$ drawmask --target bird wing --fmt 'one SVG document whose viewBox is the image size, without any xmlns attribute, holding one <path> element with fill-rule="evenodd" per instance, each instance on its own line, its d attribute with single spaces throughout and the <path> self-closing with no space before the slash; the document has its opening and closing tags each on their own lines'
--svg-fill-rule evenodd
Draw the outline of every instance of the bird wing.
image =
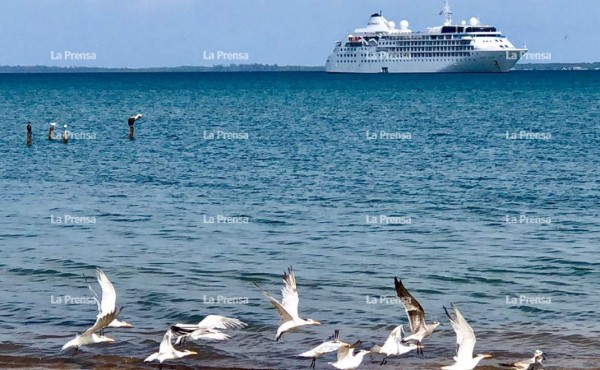
<svg viewBox="0 0 600 370">
<path fill-rule="evenodd" d="M 281 289 L 282 295 L 282 305 L 285 309 L 291 316 L 295 318 L 299 318 L 298 312 L 299 298 L 296 285 L 296 281 L 294 272 L 292 268 L 293 267 L 289 267 L 287 272 L 284 272 L 283 280 L 284 284 L 283 288 Z"/>
<path fill-rule="evenodd" d="M 335 329 L 334 334 L 325 339 L 320 345 L 314 348 L 299 355 L 299 356 L 304 357 L 315 357 L 320 355 L 326 353 L 332 352 L 338 350 L 343 343 L 339 340 L 339 330 Z"/>
<path fill-rule="evenodd" d="M 102 298 L 100 306 L 101 310 L 98 316 L 103 316 L 115 312 L 116 308 L 116 293 L 114 287 L 105 274 L 99 267 L 96 271 L 96 275 L 99 283 L 102 289 Z"/>
<path fill-rule="evenodd" d="M 164 354 L 173 353 L 174 349 L 172 345 L 172 341 L 173 333 L 171 329 L 171 327 L 164 335 L 159 347 L 159 353 Z"/>
<path fill-rule="evenodd" d="M 337 354 L 337 362 L 342 361 L 348 357 L 352 355 L 353 349 L 349 344 L 344 343 L 343 342 L 339 348 L 338 347 Z"/>
<path fill-rule="evenodd" d="M 176 338 L 175 345 L 179 345 L 183 338 L 191 337 L 192 333 L 198 330 L 198 325 L 188 324 L 181 324 L 177 323 L 179 324 L 172 325 L 169 330 L 171 332 L 171 336 Z M 207 330 L 206 328 L 202 330 Z"/>
<path fill-rule="evenodd" d="M 222 340 L 230 339 L 231 337 L 230 336 L 215 329 L 207 329 L 201 328 L 191 333 L 190 336 L 193 340 L 203 339 Z"/>
<path fill-rule="evenodd" d="M 173 332 L 174 336 L 179 336 L 188 334 L 198 329 L 199 327 L 198 325 L 192 324 L 185 324 L 177 323 L 170 328 Z"/>
<path fill-rule="evenodd" d="M 456 359 L 458 363 L 465 360 L 473 360 L 473 352 L 476 341 L 475 335 L 471 327 L 454 304 L 452 304 L 453 315 L 452 316 L 444 306 L 445 311 L 457 336 L 457 342 L 458 346 Z"/>
<path fill-rule="evenodd" d="M 109 326 L 110 323 L 115 319 L 116 315 L 116 311 L 113 310 L 113 312 L 101 316 L 100 313 L 97 317 L 95 324 L 91 327 L 86 330 L 82 335 L 83 336 L 90 335 L 103 329 Z"/>
<path fill-rule="evenodd" d="M 326 339 L 325 338 L 324 343 L 329 342 L 339 342 L 339 331 L 337 328 L 335 331 L 334 329 L 334 334 L 330 336 Z"/>
<path fill-rule="evenodd" d="M 405 308 L 409 321 L 410 328 L 412 333 L 418 332 L 420 328 L 425 327 L 425 314 L 424 310 L 420 304 L 408 291 L 404 286 L 401 280 L 395 278 L 395 286 L 396 292 L 401 301 Z"/>
<path fill-rule="evenodd" d="M 309 351 L 299 354 L 300 357 L 316 357 L 326 353 L 337 351 L 344 343 L 337 341 L 327 341 L 314 348 Z"/>
<path fill-rule="evenodd" d="M 351 344 L 340 342 L 340 346 L 337 353 L 337 357 L 338 361 L 341 361 L 345 359 L 345 358 L 352 357 L 354 353 L 353 353 L 355 348 L 359 348 L 362 344 L 363 343 L 361 340 L 357 340 L 355 343 Z"/>
<path fill-rule="evenodd" d="M 534 361 L 529 361 L 529 359 L 525 360 L 524 360 L 516 362 L 509 364 L 504 364 L 512 367 L 521 369 L 522 368 L 528 368 L 529 366 L 530 365 L 534 363 Z"/>
<path fill-rule="evenodd" d="M 213 329 L 240 329 L 248 325 L 243 322 L 233 318 L 228 318 L 223 316 L 215 315 L 207 315 L 203 320 L 199 322 L 197 326 L 198 328 Z"/>
<path fill-rule="evenodd" d="M 294 320 L 290 313 L 285 309 L 283 305 L 279 303 L 276 299 L 271 296 L 265 291 L 256 283 L 254 281 L 254 285 L 261 290 L 261 292 L 264 296 L 268 298 L 271 303 L 275 308 L 278 312 L 281 318 L 280 322 L 283 323 L 288 321 L 292 321 Z"/>
<path fill-rule="evenodd" d="M 325 342 L 318 346 L 315 350 L 320 354 L 328 353 L 336 351 L 342 346 L 342 342 L 329 341 L 331 342 Z"/>
<path fill-rule="evenodd" d="M 383 346 L 381 347 L 390 348 L 397 348 L 400 343 L 402 343 L 403 337 L 404 337 L 403 326 L 401 325 L 393 329 L 391 333 L 390 333 Z"/>
<path fill-rule="evenodd" d="M 88 287 L 92 294 L 95 301 L 97 305 L 98 312 L 100 313 L 101 311 L 101 303 L 98 295 L 92 287 L 91 284 L 88 283 Z"/>
</svg>

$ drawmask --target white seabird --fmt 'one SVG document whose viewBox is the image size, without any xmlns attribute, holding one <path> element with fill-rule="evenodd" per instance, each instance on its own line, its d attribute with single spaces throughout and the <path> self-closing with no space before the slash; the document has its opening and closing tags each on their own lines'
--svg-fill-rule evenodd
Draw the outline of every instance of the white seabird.
<svg viewBox="0 0 600 370">
<path fill-rule="evenodd" d="M 384 354 L 385 356 L 380 365 L 383 365 L 387 363 L 387 357 L 394 356 L 399 356 L 407 353 L 413 350 L 417 349 L 417 345 L 413 343 L 406 342 L 404 335 L 404 330 L 402 325 L 401 325 L 394 328 L 383 345 L 384 346 L 374 346 L 370 352 Z"/>
<path fill-rule="evenodd" d="M 345 343 L 339 340 L 339 330 L 335 330 L 333 335 L 329 337 L 322 343 L 318 346 L 308 351 L 302 353 L 297 356 L 312 358 L 310 368 L 315 368 L 317 358 L 327 353 L 333 352 L 338 350 Z"/>
<path fill-rule="evenodd" d="M 435 321 L 428 325 L 425 320 L 425 311 L 418 301 L 412 296 L 404 286 L 401 280 L 400 280 L 395 277 L 394 281 L 397 294 L 405 308 L 409 320 L 409 324 L 412 334 L 404 339 L 406 341 L 417 341 L 417 353 L 423 354 L 423 347 L 422 343 L 423 339 L 431 335 L 437 326 L 439 326 L 441 322 Z"/>
<path fill-rule="evenodd" d="M 452 308 L 454 312 L 454 316 L 453 317 L 444 306 L 445 311 L 457 336 L 457 354 L 454 358 L 455 362 L 453 365 L 442 367 L 441 370 L 471 370 L 475 368 L 482 359 L 492 358 L 492 355 L 483 354 L 479 354 L 473 358 L 473 352 L 476 341 L 475 335 L 472 329 L 453 303 Z"/>
<path fill-rule="evenodd" d="M 362 362 L 365 355 L 371 352 L 367 350 L 358 350 L 358 352 L 354 353 L 355 348 L 358 348 L 362 343 L 360 340 L 355 343 L 351 345 L 344 343 L 341 345 L 337 352 L 337 362 L 329 362 L 329 364 L 338 369 L 345 370 L 350 370 L 358 368 Z"/>
<path fill-rule="evenodd" d="M 259 284 L 254 283 L 269 300 L 278 312 L 281 318 L 280 323 L 276 335 L 277 342 L 285 332 L 307 325 L 320 325 L 320 322 L 310 319 L 304 319 L 300 318 L 298 312 L 299 298 L 297 290 L 295 276 L 292 267 L 289 267 L 287 272 L 284 272 L 283 280 L 284 284 L 282 290 L 282 301 L 281 303 L 271 296 L 258 285 Z"/>
<path fill-rule="evenodd" d="M 542 359 L 544 359 L 546 358 L 542 355 L 535 357 L 535 361 L 534 363 L 529 365 L 526 370 L 543 370 L 544 368 L 541 363 Z"/>
<path fill-rule="evenodd" d="M 171 329 L 178 335 L 175 344 L 183 344 L 187 338 L 191 338 L 193 340 L 203 339 L 222 340 L 229 339 L 230 336 L 218 330 L 233 329 L 241 329 L 247 326 L 247 324 L 237 319 L 216 315 L 209 315 L 197 324 L 175 324 Z"/>
<path fill-rule="evenodd" d="M 80 335 L 78 335 L 72 340 L 66 343 L 62 348 L 62 350 L 70 348 L 78 348 L 81 346 L 97 343 L 106 342 L 114 342 L 114 339 L 95 334 L 97 332 L 99 332 L 108 326 L 117 316 L 116 306 L 116 293 L 112 284 L 102 270 L 98 268 L 96 271 L 96 275 L 99 283 L 102 289 L 102 300 L 100 304 L 100 312 L 97 316 L 95 324 Z"/>
<path fill-rule="evenodd" d="M 538 362 L 538 358 L 539 358 L 539 362 L 540 364 L 543 359 L 545 359 L 545 354 L 540 350 L 536 350 L 532 358 L 527 359 L 512 363 L 500 363 L 499 365 L 501 366 L 508 367 L 512 368 L 516 370 L 526 370 L 530 367 L 529 366 Z"/>
<path fill-rule="evenodd" d="M 192 355 L 196 355 L 199 353 L 192 351 L 188 350 L 180 351 L 176 350 L 172 345 L 172 341 L 173 335 L 172 328 L 169 328 L 163 337 L 159 347 L 159 351 L 147 357 L 143 362 L 151 362 L 156 360 L 159 361 L 159 370 L 162 369 L 162 363 L 167 360 L 177 359 Z"/>
<path fill-rule="evenodd" d="M 115 328 L 131 328 L 134 326 L 133 325 L 127 322 L 119 320 L 116 316 L 115 319 L 106 327 Z M 92 287 L 88 282 L 88 287 L 92 294 L 95 301 L 97 305 L 98 310 L 100 313 L 102 309 L 101 304 L 99 297 L 95 291 Z M 124 307 L 121 307 L 118 311 L 117 316 L 120 315 L 120 314 Z M 116 308 L 116 300 L 115 302 L 115 310 Z"/>
</svg>

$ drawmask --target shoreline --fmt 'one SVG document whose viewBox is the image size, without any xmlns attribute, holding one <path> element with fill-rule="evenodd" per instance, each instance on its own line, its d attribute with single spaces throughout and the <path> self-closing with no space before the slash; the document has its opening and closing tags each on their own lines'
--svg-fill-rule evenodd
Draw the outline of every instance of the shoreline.
<svg viewBox="0 0 600 370">
<path fill-rule="evenodd" d="M 47 66 L 43 65 L 27 66 L 0 66 L 0 74 L 38 74 L 105 73 L 245 73 L 268 72 L 325 72 L 325 66 L 296 66 L 292 65 L 284 66 L 264 64 L 242 64 L 238 65 L 233 64 L 229 65 L 199 66 L 157 67 L 144 67 L 138 68 L 116 67 L 67 66 Z M 596 71 L 600 70 L 600 62 L 583 62 L 581 63 L 549 63 L 537 64 L 531 63 L 517 64 L 510 72 L 535 71 Z M 479 73 L 463 73 L 479 75 Z M 411 74 L 420 74 L 418 73 L 408 73 Z"/>
</svg>

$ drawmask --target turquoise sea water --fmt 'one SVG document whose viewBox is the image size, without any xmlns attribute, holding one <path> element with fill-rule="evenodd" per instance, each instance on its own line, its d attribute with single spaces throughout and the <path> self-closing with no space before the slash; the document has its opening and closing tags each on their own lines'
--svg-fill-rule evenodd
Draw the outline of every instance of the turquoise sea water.
<svg viewBox="0 0 600 370">
<path fill-rule="evenodd" d="M 414 354 L 388 361 L 391 368 L 434 369 L 452 362 L 456 339 L 442 308 L 455 302 L 478 335 L 476 352 L 495 355 L 481 366 L 491 370 L 497 363 L 528 357 L 538 347 L 548 353 L 547 369 L 600 369 L 600 259 L 600 72 L 514 72 L 500 75 L 393 75 L 357 76 L 316 73 L 0 75 L 0 110 L 4 126 L 0 141 L 0 367 L 89 368 L 103 363 L 108 368 L 141 368 L 144 357 L 156 351 L 165 329 L 175 322 L 196 322 L 209 313 L 241 318 L 250 325 L 225 342 L 198 342 L 185 345 L 200 355 L 173 363 L 180 367 L 307 369 L 310 362 L 293 356 L 316 345 L 338 328 L 344 340 L 381 344 L 394 326 L 407 323 L 403 307 L 394 300 L 393 276 L 401 278 L 427 311 L 427 318 L 445 323 L 425 343 L 425 357 Z M 59 352 L 62 345 L 95 321 L 96 305 L 57 303 L 57 297 L 90 297 L 83 275 L 92 276 L 97 265 L 114 281 L 123 318 L 136 328 L 108 331 L 115 344 L 83 348 L 79 353 Z M 291 264 L 296 270 L 302 315 L 324 323 L 284 335 L 282 342 L 274 342 L 279 317 L 251 283 L 255 280 L 279 299 L 282 273 Z M 67 145 L 46 140 L 47 123 L 57 121 L 57 137 L 66 123 L 74 137 Z M 127 116 L 140 112 L 145 116 L 136 125 L 136 140 L 127 140 Z M 34 145 L 25 146 L 25 121 L 32 121 Z M 367 357 L 363 369 L 379 369 L 380 356 Z M 245 223 L 209 222 L 212 217 L 236 217 Z M 329 368 L 330 356 L 317 362 L 317 368 Z"/>
</svg>

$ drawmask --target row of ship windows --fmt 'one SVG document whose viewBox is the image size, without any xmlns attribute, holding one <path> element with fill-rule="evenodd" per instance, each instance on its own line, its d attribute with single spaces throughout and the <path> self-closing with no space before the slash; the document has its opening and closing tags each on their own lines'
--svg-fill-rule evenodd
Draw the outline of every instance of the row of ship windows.
<svg viewBox="0 0 600 370">
<path fill-rule="evenodd" d="M 471 47 L 445 47 L 441 48 L 421 47 L 415 47 L 413 48 L 386 48 L 385 51 L 392 52 L 452 52 L 467 51 L 471 51 L 475 49 Z M 336 54 L 341 57 L 355 57 L 359 54 L 353 53 L 348 53 L 340 54 Z M 364 53 L 366 54 L 361 53 L 360 56 L 374 55 L 374 53 Z"/>
<path fill-rule="evenodd" d="M 440 35 L 438 36 L 434 36 L 414 37 L 415 36 L 407 37 L 400 37 L 390 36 L 386 37 L 386 39 L 391 40 L 405 40 L 410 39 L 407 41 L 418 40 L 433 40 L 437 39 L 438 40 L 442 40 L 446 39 L 447 40 L 451 40 L 453 36 L 449 35 L 445 35 L 445 36 Z"/>
<path fill-rule="evenodd" d="M 484 43 L 493 43 L 494 40 L 483 40 Z M 508 47 L 508 45 L 500 44 L 499 46 L 502 48 L 506 47 L 507 49 Z M 500 43 L 503 41 L 496 39 L 495 41 L 499 43 Z"/>
<path fill-rule="evenodd" d="M 386 45 L 407 46 L 454 46 L 461 45 L 466 46 L 470 45 L 470 41 L 451 41 L 449 42 L 401 42 L 397 43 L 393 42 L 380 42 L 379 45 Z M 339 50 L 344 51 L 352 51 L 361 48 L 361 47 L 346 47 Z M 367 47 L 362 47 L 363 48 Z"/>
<path fill-rule="evenodd" d="M 449 57 L 468 56 L 471 54 L 468 52 L 452 52 L 448 53 L 401 53 L 401 58 L 420 57 Z M 356 58 L 359 54 L 338 54 L 337 56 L 340 58 Z M 373 53 L 369 54 L 360 54 L 360 57 L 367 57 L 376 58 L 376 55 Z M 392 56 L 398 53 L 390 53 Z"/>
<path fill-rule="evenodd" d="M 470 46 L 455 46 L 453 47 L 413 47 L 407 48 L 403 47 L 397 48 L 393 47 L 389 48 L 385 48 L 386 50 L 407 51 L 457 51 L 470 50 L 474 50 L 474 47 Z"/>
<path fill-rule="evenodd" d="M 472 42 L 469 40 L 462 40 L 458 41 L 449 41 L 441 42 L 437 41 L 421 42 L 420 41 L 416 42 L 415 41 L 411 42 L 380 42 L 379 45 L 389 45 L 412 46 L 428 46 L 451 45 L 468 45 Z"/>
<path fill-rule="evenodd" d="M 406 62 L 413 61 L 412 59 L 400 58 L 398 59 L 376 60 L 363 60 L 359 61 L 353 60 L 355 61 L 348 60 L 350 61 L 345 61 L 343 60 L 337 62 L 339 63 L 357 63 L 362 64 L 366 63 L 398 61 Z M 475 59 L 458 59 L 436 58 L 434 59 L 420 59 L 417 61 L 422 62 L 436 62 L 443 61 L 448 62 L 471 61 L 475 61 Z"/>
</svg>

